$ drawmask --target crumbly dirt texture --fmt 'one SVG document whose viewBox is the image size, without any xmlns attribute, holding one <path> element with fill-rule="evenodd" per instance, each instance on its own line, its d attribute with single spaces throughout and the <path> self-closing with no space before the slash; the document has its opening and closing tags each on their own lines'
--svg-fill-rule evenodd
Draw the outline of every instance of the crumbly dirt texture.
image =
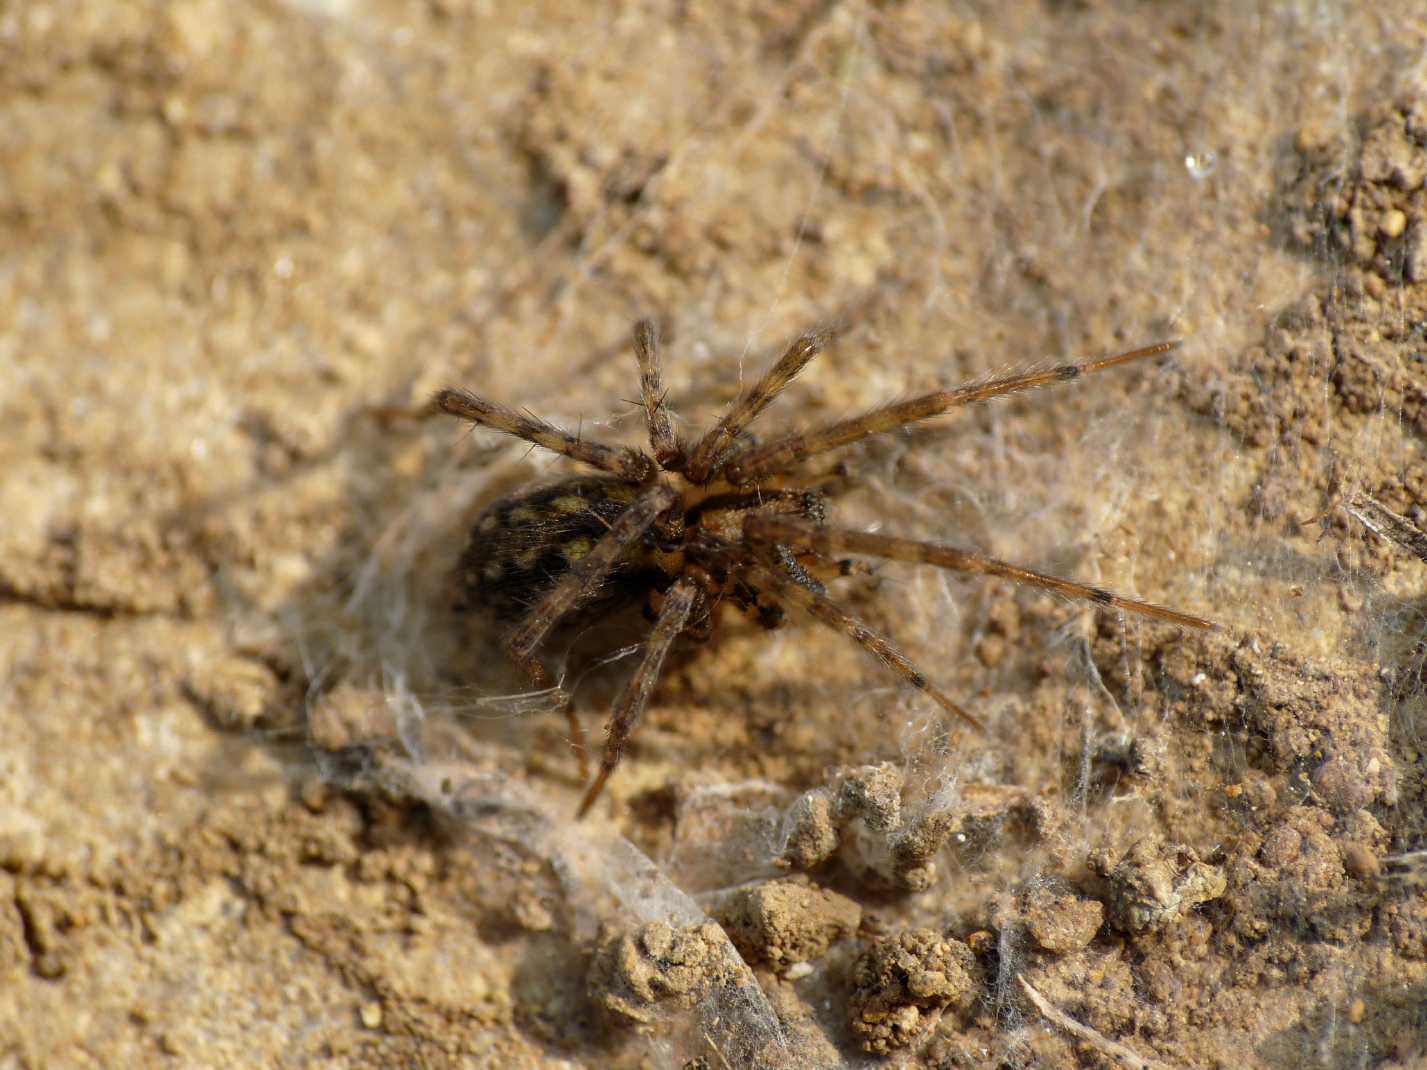
<svg viewBox="0 0 1427 1070">
<path fill-rule="evenodd" d="M 654 922 L 631 934 L 609 934 L 596 950 L 589 980 L 590 991 L 598 992 L 607 1012 L 642 1026 L 655 1022 L 654 1009 L 665 1002 L 687 1009 L 696 1005 L 708 987 L 734 984 L 746 978 L 748 968 L 726 953 L 728 938 L 717 925 L 707 924 L 678 931 L 661 922 Z"/>
<path fill-rule="evenodd" d="M 853 967 L 853 990 L 850 1026 L 866 1051 L 881 1055 L 917 1042 L 934 1027 L 947 1006 L 966 999 L 972 992 L 975 961 L 970 948 L 929 929 L 910 929 L 895 937 L 872 941 Z"/>
<path fill-rule="evenodd" d="M 801 965 L 822 957 L 834 942 L 857 933 L 861 920 L 861 909 L 857 903 L 844 895 L 797 880 L 776 880 L 736 891 L 714 909 L 714 915 L 747 961 L 789 966 L 790 971 L 803 972 Z"/>
<path fill-rule="evenodd" d="M 1427 29 L 1418 4 L 1034 2 L 525 3 L 393 0 L 0 3 L 0 1065 L 20 1067 L 819 1067 L 1416 1066 L 1427 1056 L 1427 562 L 1362 523 L 1365 499 L 1427 531 Z M 473 517 L 495 498 L 572 469 L 501 437 L 400 414 L 453 384 L 613 442 L 641 441 L 631 321 L 660 319 L 669 402 L 692 437 L 801 329 L 832 324 L 829 348 L 759 421 L 762 435 L 980 377 L 1182 337 L 1173 356 L 977 408 L 829 457 L 836 523 L 950 542 L 1212 618 L 1221 629 L 1197 635 L 994 582 L 891 564 L 835 581 L 835 596 L 900 647 L 987 726 L 960 731 L 837 635 L 797 618 L 774 634 L 730 615 L 709 645 L 675 652 L 606 797 L 581 827 L 570 821 L 582 785 L 563 717 L 501 660 L 494 623 L 457 609 L 452 577 Z M 584 637 L 549 651 L 592 737 L 631 665 Z"/>
</svg>

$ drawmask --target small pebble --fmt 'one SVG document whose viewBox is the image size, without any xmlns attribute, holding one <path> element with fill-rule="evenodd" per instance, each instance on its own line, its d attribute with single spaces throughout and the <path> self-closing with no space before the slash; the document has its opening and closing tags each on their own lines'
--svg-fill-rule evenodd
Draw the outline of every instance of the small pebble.
<svg viewBox="0 0 1427 1070">
<path fill-rule="evenodd" d="M 1302 849 L 1303 839 L 1300 833 L 1288 825 L 1281 825 L 1269 832 L 1260 851 L 1260 857 L 1266 865 L 1276 868 L 1287 866 L 1298 858 Z"/>
<path fill-rule="evenodd" d="M 522 897 L 516 900 L 513 911 L 514 919 L 521 928 L 529 932 L 546 932 L 554 927 L 555 921 L 549 910 L 537 897 Z"/>
<path fill-rule="evenodd" d="M 1399 236 L 1405 231 L 1407 224 L 1407 215 L 1399 209 L 1391 209 L 1383 214 L 1379 221 L 1379 230 L 1386 238 L 1395 238 Z"/>
<path fill-rule="evenodd" d="M 1349 843 L 1342 848 L 1344 869 L 1355 879 L 1369 879 L 1377 876 L 1380 870 L 1380 864 L 1378 858 L 1370 849 L 1359 843 Z"/>
<path fill-rule="evenodd" d="M 304 806 L 311 812 L 315 814 L 323 812 L 328 800 L 328 787 L 325 781 L 316 776 L 309 776 L 303 780 L 300 789 L 300 798 Z"/>
</svg>

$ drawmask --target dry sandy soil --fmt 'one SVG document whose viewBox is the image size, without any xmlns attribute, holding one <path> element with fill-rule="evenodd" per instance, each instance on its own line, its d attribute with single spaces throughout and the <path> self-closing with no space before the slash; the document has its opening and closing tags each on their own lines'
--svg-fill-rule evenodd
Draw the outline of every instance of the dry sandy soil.
<svg viewBox="0 0 1427 1070">
<path fill-rule="evenodd" d="M 29 3 L 0 10 L 0 1067 L 1423 1066 L 1427 1056 L 1424 742 L 1427 567 L 1409 545 L 1427 519 L 1427 34 L 1419 3 L 870 2 L 503 4 L 483 0 Z M 502 663 L 491 621 L 456 611 L 452 574 L 474 515 L 502 495 L 570 469 L 497 435 L 381 415 L 454 383 L 615 441 L 640 440 L 629 323 L 650 313 L 664 324 L 670 400 L 691 435 L 802 328 L 835 325 L 832 344 L 759 426 L 804 425 L 966 379 L 1182 336 L 1174 356 L 1000 402 L 838 454 L 839 522 L 947 540 L 1211 617 L 1221 629 L 1198 634 L 991 582 L 893 564 L 837 582 L 838 595 L 985 720 L 985 732 L 959 732 L 839 636 L 800 619 L 771 634 L 730 613 L 713 642 L 672 659 L 624 766 L 587 822 L 570 820 L 581 785 L 564 720 Z M 601 664 L 583 640 L 549 651 L 592 734 L 631 663 Z M 1370 531 L 1371 499 L 1403 519 L 1396 541 Z"/>
</svg>

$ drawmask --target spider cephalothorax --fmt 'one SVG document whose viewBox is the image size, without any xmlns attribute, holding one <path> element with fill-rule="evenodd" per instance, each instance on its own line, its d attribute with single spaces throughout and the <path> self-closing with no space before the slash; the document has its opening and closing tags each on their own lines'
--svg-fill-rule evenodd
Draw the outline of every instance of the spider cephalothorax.
<svg viewBox="0 0 1427 1070">
<path fill-rule="evenodd" d="M 824 496 L 800 482 L 796 469 L 807 458 L 982 400 L 1053 383 L 1167 352 L 1178 343 L 1166 342 L 1086 363 L 1062 366 L 915 397 L 850 419 L 753 445 L 744 432 L 754 419 L 820 350 L 823 334 L 802 335 L 760 379 L 742 393 L 716 425 L 692 446 L 675 438 L 664 398 L 656 330 L 650 321 L 640 321 L 633 332 L 651 451 L 609 446 L 566 432 L 530 415 L 452 388 L 436 394 L 432 407 L 581 461 L 604 474 L 575 477 L 497 501 L 477 521 L 462 563 L 466 599 L 513 623 L 504 648 L 540 687 L 551 683 L 535 652 L 556 625 L 578 616 L 591 618 L 643 599 L 653 625 L 640 662 L 614 705 L 601 765 L 578 809 L 584 816 L 616 767 L 676 637 L 707 637 L 718 605 L 726 599 L 772 628 L 791 604 L 842 632 L 948 711 L 972 724 L 977 723 L 891 645 L 829 599 L 822 582 L 851 570 L 833 555 L 858 554 L 996 576 L 1191 627 L 1212 628 L 1206 620 L 947 546 L 827 526 Z M 582 732 L 572 711 L 568 716 L 582 768 L 586 760 Z"/>
</svg>

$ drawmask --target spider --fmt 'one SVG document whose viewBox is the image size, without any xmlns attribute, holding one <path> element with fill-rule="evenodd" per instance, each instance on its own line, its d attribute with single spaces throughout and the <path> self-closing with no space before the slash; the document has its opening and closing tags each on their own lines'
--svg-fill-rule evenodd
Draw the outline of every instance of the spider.
<svg viewBox="0 0 1427 1070">
<path fill-rule="evenodd" d="M 447 413 L 572 459 L 598 471 L 522 491 L 495 502 L 477 519 L 460 565 L 465 603 L 485 607 L 510 624 L 502 648 L 538 688 L 554 688 L 536 653 L 556 626 L 578 619 L 597 620 L 618 609 L 642 602 L 652 626 L 641 659 L 613 704 L 600 765 L 578 805 L 577 818 L 586 816 L 618 766 L 676 638 L 708 639 L 720 604 L 727 600 L 770 629 L 779 626 L 789 605 L 841 632 L 949 713 L 979 729 L 976 718 L 956 704 L 894 646 L 830 598 L 822 580 L 854 572 L 856 565 L 833 555 L 854 554 L 997 577 L 1192 628 L 1214 628 L 1207 620 L 946 545 L 834 527 L 827 523 L 825 492 L 798 487 L 797 467 L 807 459 L 977 402 L 1098 372 L 1168 352 L 1180 343 L 1167 341 L 1107 357 L 924 394 L 858 416 L 757 443 L 747 428 L 824 346 L 827 332 L 802 334 L 696 443 L 682 442 L 674 433 L 663 387 L 658 333 L 652 320 L 641 320 L 632 333 L 650 450 L 606 445 L 556 427 L 536 417 L 458 389 L 439 390 L 427 411 Z M 589 775 L 583 730 L 568 703 L 565 709 L 583 777 Z"/>
</svg>

